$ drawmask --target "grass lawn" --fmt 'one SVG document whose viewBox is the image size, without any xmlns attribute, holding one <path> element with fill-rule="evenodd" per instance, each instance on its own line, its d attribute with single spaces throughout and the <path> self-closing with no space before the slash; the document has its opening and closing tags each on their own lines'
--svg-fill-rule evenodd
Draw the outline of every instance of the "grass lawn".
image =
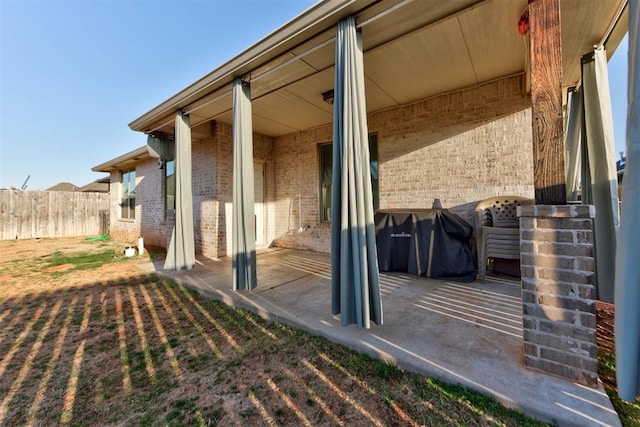
<svg viewBox="0 0 640 427">
<path fill-rule="evenodd" d="M 124 258 L 115 242 L 85 242 L 77 240 L 65 245 L 47 240 L 26 248 L 19 242 L 0 242 L 0 425 L 422 425 L 534 426 L 543 424 L 505 407 L 478 392 L 403 371 L 396 367 L 293 328 L 265 320 L 253 314 L 204 297 L 172 281 L 140 274 L 137 265 L 149 258 Z M 636 413 L 629 420 L 637 420 L 638 405 L 630 405 Z"/>
<path fill-rule="evenodd" d="M 598 302 L 597 307 L 598 339 L 598 373 L 605 390 L 608 395 L 624 426 L 640 426 L 640 399 L 636 399 L 633 403 L 621 400 L 618 395 L 616 385 L 615 352 L 614 317 L 614 305 Z"/>
</svg>

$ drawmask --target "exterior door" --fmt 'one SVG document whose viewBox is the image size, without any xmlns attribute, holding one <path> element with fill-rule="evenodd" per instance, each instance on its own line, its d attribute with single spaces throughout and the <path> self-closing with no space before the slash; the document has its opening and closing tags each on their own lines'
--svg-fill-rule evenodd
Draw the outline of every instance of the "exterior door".
<svg viewBox="0 0 640 427">
<path fill-rule="evenodd" d="M 255 205 L 254 203 L 255 219 L 256 246 L 264 246 L 266 241 L 265 230 L 266 232 L 266 212 L 264 200 L 265 200 L 265 191 L 264 164 L 254 163 L 254 191 Z M 226 223 L 226 252 L 227 256 L 232 256 L 232 237 L 233 233 L 232 226 L 232 202 L 227 202 L 224 207 L 227 220 Z"/>
</svg>

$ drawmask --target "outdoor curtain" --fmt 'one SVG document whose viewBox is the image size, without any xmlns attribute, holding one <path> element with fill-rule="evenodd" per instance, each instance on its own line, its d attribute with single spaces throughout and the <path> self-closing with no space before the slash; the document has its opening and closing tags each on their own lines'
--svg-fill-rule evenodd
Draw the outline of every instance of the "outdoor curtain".
<svg viewBox="0 0 640 427">
<path fill-rule="evenodd" d="M 618 391 L 620 398 L 633 402 L 640 393 L 640 263 L 637 258 L 640 253 L 640 225 L 637 220 L 640 209 L 640 53 L 638 43 L 640 35 L 640 2 L 636 0 L 629 0 L 629 51 L 628 74 L 628 101 L 626 155 L 626 162 L 623 180 L 623 197 L 620 233 L 617 245 L 617 253 L 615 287 L 615 320 L 616 370 Z"/>
<path fill-rule="evenodd" d="M 180 270 L 193 268 L 195 264 L 195 252 L 192 189 L 192 167 L 191 144 L 191 133 L 189 116 L 178 110 L 175 120 L 175 140 L 176 152 L 175 158 L 176 192 L 175 223 L 165 261 L 164 268 Z"/>
<path fill-rule="evenodd" d="M 595 235 L 596 268 L 599 299 L 608 302 L 613 302 L 614 292 L 616 241 L 619 225 L 616 160 L 612 110 L 609 91 L 606 53 L 603 47 L 597 47 L 589 58 L 583 58 L 582 71 L 586 145 L 588 154 L 590 181 L 583 178 L 582 187 L 590 184 L 591 196 L 592 200 L 582 199 L 588 204 L 593 204 L 596 209 L 596 216 L 594 221 Z"/>
<path fill-rule="evenodd" d="M 578 200 L 580 182 L 581 170 L 582 131 L 583 125 L 583 109 L 582 92 L 578 89 L 568 91 L 567 114 L 567 120 L 565 136 L 566 164 L 566 188 L 567 200 L 572 201 Z"/>
<path fill-rule="evenodd" d="M 257 285 L 255 241 L 255 208 L 252 127 L 251 95 L 249 83 L 236 79 L 233 83 L 233 180 L 232 237 L 233 290 L 240 290 L 254 289 Z"/>
<path fill-rule="evenodd" d="M 373 212 L 373 200 L 369 167 L 369 146 L 366 113 L 363 56 L 361 33 L 356 29 L 355 17 L 348 17 L 337 25 L 336 46 L 334 100 L 332 204 L 331 226 L 332 302 L 332 313 L 341 315 L 342 326 L 355 323 L 360 327 L 369 328 L 371 320 L 382 325 L 383 318 L 380 291 Z"/>
</svg>

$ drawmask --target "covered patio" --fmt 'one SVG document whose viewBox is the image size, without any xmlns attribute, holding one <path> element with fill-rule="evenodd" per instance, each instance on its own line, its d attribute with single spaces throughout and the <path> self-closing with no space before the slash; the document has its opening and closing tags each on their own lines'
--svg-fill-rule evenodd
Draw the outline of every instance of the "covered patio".
<svg viewBox="0 0 640 427">
<path fill-rule="evenodd" d="M 594 299 L 613 300 L 615 234 L 618 226 L 617 202 L 607 189 L 613 180 L 594 174 L 612 161 L 609 134 L 586 126 L 590 170 L 602 193 L 586 206 L 568 205 L 565 158 L 575 152 L 565 149 L 564 118 L 567 91 L 581 85 L 585 117 L 594 117 L 587 101 L 593 97 L 606 107 L 607 93 L 597 82 L 606 80 L 606 62 L 627 30 L 627 1 L 523 0 L 505 3 L 496 1 L 327 0 L 322 2 L 131 123 L 130 128 L 148 134 L 150 143 L 174 135 L 176 178 L 176 214 L 164 273 L 231 304 L 246 307 L 273 319 L 286 321 L 419 371 L 479 389 L 536 417 L 565 424 L 617 424 L 616 416 L 597 380 Z M 536 204 L 519 211 L 522 282 L 501 282 L 493 278 L 467 285 L 377 273 L 373 209 L 423 207 L 437 197 L 448 208 L 464 206 L 495 195 L 508 193 L 533 198 Z M 288 251 L 255 252 L 285 236 L 294 236 L 288 247 L 331 252 L 332 256 Z M 525 370 L 524 365 L 589 386 L 593 389 Z M 368 331 L 371 322 L 382 325 L 381 293 L 387 315 L 383 327 Z M 215 262 L 196 259 L 196 254 L 231 258 Z M 208 164 L 191 149 L 213 153 Z M 202 170 L 214 171 L 208 175 L 192 173 L 192 161 Z M 591 157 L 605 159 L 601 168 Z M 601 253 L 594 257 L 596 239 Z M 211 199 L 201 196 L 209 188 Z"/>
<path fill-rule="evenodd" d="M 617 415 L 602 387 L 590 388 L 553 376 L 525 369 L 522 353 L 522 309 L 520 281 L 508 276 L 489 276 L 484 280 L 467 284 L 394 273 L 381 273 L 380 281 L 385 307 L 385 326 L 375 326 L 368 330 L 351 325 L 342 328 L 339 315 L 331 315 L 331 266 L 330 255 L 315 252 L 273 248 L 258 252 L 257 269 L 260 286 L 252 291 L 231 291 L 232 263 L 230 257 L 215 259 L 198 257 L 194 269 L 186 271 L 165 270 L 161 262 L 146 265 L 145 269 L 178 281 L 228 305 L 247 309 L 269 319 L 285 323 L 322 336 L 356 350 L 393 362 L 408 370 L 472 388 L 492 396 L 506 406 L 518 409 L 541 420 L 566 425 L 620 425 Z"/>
</svg>

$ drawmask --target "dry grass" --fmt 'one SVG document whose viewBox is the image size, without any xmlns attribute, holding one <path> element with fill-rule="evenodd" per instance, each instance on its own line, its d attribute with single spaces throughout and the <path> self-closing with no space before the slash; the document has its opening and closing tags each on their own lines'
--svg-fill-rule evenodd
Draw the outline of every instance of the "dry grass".
<svg viewBox="0 0 640 427">
<path fill-rule="evenodd" d="M 31 242 L 34 247 L 25 249 L 20 242 L 0 242 L 0 324 L 0 425 L 411 425 L 538 425 L 534 420 L 507 409 L 482 394 L 402 371 L 398 368 L 292 328 L 274 323 L 203 297 L 171 281 L 138 274 L 137 264 L 145 260 L 120 257 L 121 245 L 115 242 L 84 242 L 77 239 L 71 242 Z M 91 260 L 91 267 L 77 269 L 82 260 Z"/>
<path fill-rule="evenodd" d="M 598 331 L 597 329 L 598 351 L 598 374 L 603 384 L 603 386 L 620 418 L 621 422 L 623 426 L 640 426 L 640 398 L 636 398 L 635 402 L 628 402 L 621 400 L 618 395 L 617 388 L 615 358 L 615 342 L 614 319 L 615 308 L 613 304 L 604 303 L 599 301 L 596 304 Z"/>
</svg>

